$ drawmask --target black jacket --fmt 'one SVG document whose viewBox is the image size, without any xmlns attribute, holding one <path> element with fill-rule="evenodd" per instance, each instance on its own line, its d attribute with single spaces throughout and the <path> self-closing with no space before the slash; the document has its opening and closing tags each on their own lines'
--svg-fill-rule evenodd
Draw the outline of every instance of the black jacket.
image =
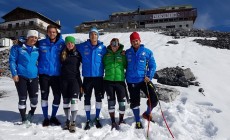
<svg viewBox="0 0 230 140">
<path fill-rule="evenodd" d="M 73 79 L 78 78 L 76 79 L 80 78 L 80 72 L 79 68 L 82 60 L 80 53 L 76 50 L 74 50 L 68 51 L 67 49 L 67 53 L 66 58 L 63 62 L 62 60 L 61 76 L 64 79 Z"/>
</svg>

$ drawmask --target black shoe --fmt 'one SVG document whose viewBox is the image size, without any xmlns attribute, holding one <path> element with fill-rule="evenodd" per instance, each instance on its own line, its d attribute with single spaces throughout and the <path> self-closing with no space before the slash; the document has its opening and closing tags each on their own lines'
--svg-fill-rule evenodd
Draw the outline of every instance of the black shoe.
<svg viewBox="0 0 230 140">
<path fill-rule="evenodd" d="M 95 118 L 94 122 L 96 126 L 96 128 L 102 128 L 102 126 L 100 122 L 99 118 Z"/>
<path fill-rule="evenodd" d="M 141 123 L 142 122 L 136 122 L 136 127 L 134 128 L 139 129 L 143 129 L 143 127 Z"/>
<path fill-rule="evenodd" d="M 46 127 L 50 125 L 50 121 L 47 117 L 46 119 L 44 119 L 42 124 L 44 128 L 45 127 Z"/>
<path fill-rule="evenodd" d="M 121 129 L 119 128 L 119 124 L 118 126 L 116 122 L 114 122 L 113 124 L 112 122 L 112 126 L 111 130 L 113 130 L 115 128 L 117 130 Z"/>
<path fill-rule="evenodd" d="M 123 124 L 126 124 L 124 120 L 120 121 L 119 122 L 118 124 L 120 125 Z"/>
<path fill-rule="evenodd" d="M 31 111 L 29 111 L 27 116 L 27 120 L 31 123 L 33 118 L 33 113 L 32 115 Z"/>
<path fill-rule="evenodd" d="M 84 126 L 84 130 L 89 130 L 90 128 L 90 121 L 89 119 L 86 123 L 85 128 Z"/>
<path fill-rule="evenodd" d="M 52 124 L 57 125 L 55 126 L 61 125 L 60 121 L 55 117 L 51 117 L 50 120 L 50 124 Z"/>
<path fill-rule="evenodd" d="M 69 130 L 70 125 L 70 121 L 68 120 L 67 119 L 63 128 L 63 130 Z"/>
</svg>

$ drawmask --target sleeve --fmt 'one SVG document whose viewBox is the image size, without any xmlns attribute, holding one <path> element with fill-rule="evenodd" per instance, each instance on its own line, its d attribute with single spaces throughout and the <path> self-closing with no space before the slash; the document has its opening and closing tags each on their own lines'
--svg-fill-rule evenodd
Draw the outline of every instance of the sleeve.
<svg viewBox="0 0 230 140">
<path fill-rule="evenodd" d="M 123 53 L 122 55 L 122 59 L 124 67 L 125 69 L 127 66 L 127 60 L 125 55 Z"/>
<path fill-rule="evenodd" d="M 79 59 L 82 64 L 82 56 L 80 52 L 78 50 Z"/>
<path fill-rule="evenodd" d="M 13 77 L 17 75 L 17 63 L 18 53 L 17 46 L 12 46 L 10 50 L 9 60 L 10 68 L 11 73 Z"/>
<path fill-rule="evenodd" d="M 107 52 L 106 46 L 104 46 L 102 50 L 102 55 L 104 56 Z"/>
<path fill-rule="evenodd" d="M 147 77 L 151 78 L 150 79 L 151 81 L 154 76 L 156 69 L 156 65 L 154 57 L 152 51 L 150 51 L 149 58 L 147 61 L 148 65 Z"/>
<path fill-rule="evenodd" d="M 83 45 L 79 44 L 77 44 L 75 45 L 76 49 L 80 52 L 81 55 L 82 53 L 82 47 L 81 46 Z"/>
</svg>

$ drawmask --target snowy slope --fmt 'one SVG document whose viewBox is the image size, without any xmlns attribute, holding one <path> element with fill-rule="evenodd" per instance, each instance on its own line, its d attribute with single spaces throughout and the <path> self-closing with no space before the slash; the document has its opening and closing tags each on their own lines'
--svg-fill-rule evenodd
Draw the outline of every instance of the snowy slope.
<svg viewBox="0 0 230 140">
<path fill-rule="evenodd" d="M 199 87 L 191 86 L 188 88 L 176 87 L 181 93 L 174 102 L 168 103 L 161 102 L 162 108 L 171 130 L 176 138 L 174 139 L 183 140 L 230 140 L 230 135 L 228 131 L 228 126 L 230 126 L 230 111 L 229 107 L 230 101 L 230 88 L 228 87 L 230 83 L 230 51 L 212 48 L 206 46 L 202 46 L 192 41 L 194 38 L 188 38 L 178 39 L 179 44 L 173 45 L 165 46 L 167 41 L 172 40 L 172 37 L 162 35 L 162 34 L 151 32 L 140 32 L 142 43 L 152 50 L 154 53 L 157 65 L 157 70 L 167 67 L 184 66 L 184 68 L 190 68 L 201 84 L 200 87 L 204 88 L 204 92 L 205 96 L 198 92 Z M 80 102 L 80 107 L 77 118 L 77 131 L 75 134 L 71 134 L 67 131 L 63 131 L 59 126 L 50 126 L 46 128 L 42 127 L 41 123 L 43 119 L 41 108 L 39 103 L 34 120 L 35 123 L 28 129 L 23 126 L 18 126 L 14 125 L 14 122 L 19 121 L 20 117 L 17 108 L 17 102 L 18 102 L 16 89 L 12 80 L 8 78 L 0 78 L 0 89 L 8 92 L 7 97 L 3 98 L 0 98 L 0 140 L 25 140 L 29 139 L 38 140 L 62 140 L 66 139 L 70 140 L 74 139 L 91 140 L 97 139 L 100 140 L 139 140 L 146 139 L 147 121 L 142 121 L 146 129 L 136 130 L 132 112 L 127 105 L 125 116 L 126 125 L 121 125 L 121 130 L 117 131 L 115 130 L 111 131 L 110 120 L 107 107 L 107 101 L 103 99 L 103 108 L 101 114 L 101 121 L 103 125 L 103 129 L 97 129 L 94 127 L 87 131 L 83 130 L 85 120 L 85 113 L 83 109 L 83 101 Z M 172 139 L 162 119 L 159 105 L 153 111 L 153 115 L 156 123 L 150 125 L 150 139 L 159 140 L 165 140 Z M 106 33 L 105 35 L 101 35 L 99 39 L 107 46 L 113 37 L 119 38 L 121 43 L 125 46 L 126 49 L 130 47 L 129 37 L 130 33 Z M 88 34 L 68 34 L 74 36 L 81 41 L 85 41 L 88 37 Z M 64 123 L 65 119 L 63 110 L 61 104 L 58 114 L 58 118 Z M 146 108 L 146 99 L 142 99 L 141 110 L 141 114 Z M 95 106 L 92 107 L 92 113 L 95 113 Z M 94 99 L 92 99 L 92 104 L 94 105 Z M 118 117 L 118 110 L 115 115 Z M 156 79 L 152 81 L 156 84 Z M 50 106 L 52 96 L 50 96 Z"/>
</svg>

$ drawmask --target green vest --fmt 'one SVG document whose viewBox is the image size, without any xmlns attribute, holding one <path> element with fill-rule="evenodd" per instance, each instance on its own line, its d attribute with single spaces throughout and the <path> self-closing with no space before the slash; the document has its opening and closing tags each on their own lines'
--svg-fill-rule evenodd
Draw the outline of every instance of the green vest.
<svg viewBox="0 0 230 140">
<path fill-rule="evenodd" d="M 119 44 L 120 46 L 118 50 L 115 53 L 111 50 L 111 46 L 108 46 L 107 48 L 107 52 L 104 57 L 103 60 L 103 62 L 105 70 L 105 75 L 104 80 L 113 81 L 125 81 L 125 73 L 124 71 L 126 67 L 126 59 L 125 55 L 121 54 L 123 50 L 124 46 L 121 44 Z"/>
</svg>

